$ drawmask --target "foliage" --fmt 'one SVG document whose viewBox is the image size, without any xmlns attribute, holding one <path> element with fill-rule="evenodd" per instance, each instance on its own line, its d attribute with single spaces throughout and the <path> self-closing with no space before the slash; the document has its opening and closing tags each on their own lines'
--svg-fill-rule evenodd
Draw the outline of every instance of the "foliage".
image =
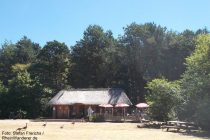
<svg viewBox="0 0 210 140">
<path fill-rule="evenodd" d="M 165 46 L 166 48 L 165 40 L 166 32 L 166 28 L 164 27 L 159 26 L 153 23 L 146 23 L 141 25 L 134 23 L 133 23 L 125 28 L 124 29 L 125 33 L 123 37 L 122 35 L 121 41 L 123 45 L 126 49 L 126 60 L 130 62 L 130 65 L 134 65 L 134 69 L 141 75 L 146 78 L 150 79 L 160 75 L 161 60 L 162 54 L 162 50 Z"/>
<path fill-rule="evenodd" d="M 104 116 L 102 115 L 93 115 L 93 116 L 91 120 L 91 121 L 96 122 L 104 122 L 105 120 Z"/>
<path fill-rule="evenodd" d="M 31 72 L 33 77 L 39 76 L 38 77 L 42 84 L 43 84 L 50 88 L 55 90 L 56 91 L 66 88 L 68 85 L 68 76 L 70 72 L 71 64 L 70 56 L 70 52 L 68 48 L 65 44 L 54 40 L 55 41 L 48 42 L 40 52 L 38 55 L 37 60 L 32 66 L 30 69 L 30 73 Z"/>
<path fill-rule="evenodd" d="M 23 72 L 27 70 L 30 66 L 32 64 L 21 64 L 17 63 L 11 67 L 13 73 Z"/>
<path fill-rule="evenodd" d="M 38 104 L 37 97 L 39 100 L 40 95 L 39 94 L 41 93 L 34 93 L 34 90 L 36 90 L 36 83 L 30 78 L 30 74 L 27 72 L 21 72 L 23 73 L 18 73 L 16 77 L 9 81 L 9 85 L 10 87 L 8 96 L 10 99 L 10 103 L 6 104 L 9 105 L 11 111 L 13 111 L 21 109 L 27 112 L 28 115 L 31 116 L 35 117 L 36 116 L 36 112 L 33 111 L 38 111 L 39 107 L 39 102 Z M 34 108 L 33 110 L 31 109 Z"/>
<path fill-rule="evenodd" d="M 25 36 L 21 39 L 21 40 L 17 42 L 15 46 L 16 46 L 16 53 L 15 51 L 16 62 L 25 64 L 28 63 L 34 62 L 40 50 L 40 48 L 39 44 L 35 43 L 34 43 L 29 39 Z"/>
<path fill-rule="evenodd" d="M 145 90 L 146 82 L 151 80 L 157 78 L 165 77 L 170 80 L 178 80 L 185 69 L 185 65 L 183 63 L 185 62 L 185 58 L 191 54 L 194 49 L 194 38 L 196 35 L 193 31 L 187 30 L 182 33 L 177 34 L 176 32 L 169 31 L 164 27 L 151 23 L 139 24 L 133 23 L 127 26 L 124 30 L 125 31 L 124 35 L 120 38 L 119 42 L 123 49 L 123 55 L 121 63 L 122 69 L 120 69 L 121 76 L 123 75 L 125 85 L 127 85 L 122 88 L 126 89 L 127 93 L 134 103 L 136 103 L 144 101 Z"/>
<path fill-rule="evenodd" d="M 175 82 L 170 82 L 165 79 L 155 79 L 153 80 L 147 84 L 147 88 L 149 89 L 149 92 L 146 98 L 147 102 L 150 103 L 150 108 L 151 117 L 156 120 L 165 121 L 171 119 L 176 119 L 177 115 L 177 106 L 179 106 L 180 98 L 180 87 L 177 81 Z"/>
<path fill-rule="evenodd" d="M 114 38 L 111 31 L 104 31 L 103 28 L 97 25 L 91 25 L 84 31 L 83 38 L 76 42 L 76 44 L 69 48 L 66 44 L 55 40 L 48 42 L 42 47 L 25 36 L 15 43 L 9 42 L 5 42 L 0 49 L 0 86 L 0 116 L 6 119 L 11 111 L 16 112 L 21 109 L 27 112 L 27 117 L 32 118 L 49 114 L 47 103 L 59 90 L 73 88 L 105 88 L 112 87 L 124 89 L 131 100 L 133 104 L 145 101 L 145 97 L 146 91 L 145 87 L 147 83 L 153 79 L 165 77 L 170 80 L 178 80 L 186 69 L 187 65 L 187 70 L 183 76 L 182 84 L 183 90 L 181 97 L 177 97 L 178 103 L 183 101 L 183 105 L 174 107 L 176 101 L 165 103 L 167 97 L 172 101 L 173 94 L 172 89 L 177 85 L 164 79 L 159 84 L 155 81 L 150 82 L 157 84 L 157 92 L 153 88 L 148 95 L 148 100 L 155 104 L 154 98 L 149 98 L 150 94 L 160 96 L 160 101 L 164 100 L 162 104 L 156 104 L 158 107 L 167 106 L 161 116 L 155 115 L 155 107 L 152 115 L 161 119 L 167 119 L 175 117 L 178 109 L 179 117 L 199 121 L 199 124 L 203 122 L 198 114 L 202 114 L 208 116 L 208 113 L 203 112 L 201 107 L 207 107 L 209 96 L 208 92 L 209 74 L 209 69 L 208 44 L 208 37 L 200 37 L 195 41 L 196 36 L 200 34 L 208 34 L 208 29 L 200 29 L 195 32 L 187 30 L 180 33 L 166 30 L 166 28 L 154 23 L 149 23 L 141 24 L 133 23 L 124 27 L 124 33 L 117 38 Z M 190 104 L 195 104 L 200 101 L 200 107 L 193 108 Z M 163 92 L 158 87 L 164 85 Z M 197 42 L 196 52 L 191 56 L 195 48 Z M 174 108 L 169 109 L 169 106 L 173 106 Z M 156 113 L 159 113 L 157 109 Z"/>
<path fill-rule="evenodd" d="M 167 38 L 166 40 L 168 41 L 167 46 L 163 51 L 164 54 L 163 59 L 163 66 L 162 72 L 165 77 L 170 80 L 175 80 L 180 79 L 181 75 L 185 70 L 186 66 L 184 65 L 185 61 L 185 58 L 191 54 L 194 51 L 195 47 L 195 38 L 197 34 L 192 31 L 188 30 L 186 30 L 181 33 L 177 34 L 172 32 L 167 33 Z"/>
<path fill-rule="evenodd" d="M 125 76 L 124 79 L 126 84 L 125 89 L 128 93 L 129 96 L 134 103 L 136 103 L 144 101 L 144 96 L 145 92 L 144 88 L 146 85 L 146 81 L 155 77 L 161 76 L 160 69 L 162 67 L 161 60 L 162 54 L 162 50 L 166 45 L 164 46 L 166 31 L 166 28 L 164 27 L 159 26 L 153 23 L 150 23 L 140 24 L 133 23 L 124 28 L 124 34 L 120 39 L 120 43 L 123 48 L 123 52 L 124 52 L 122 60 L 122 64 L 124 71 L 122 71 L 124 76 Z"/>
<path fill-rule="evenodd" d="M 1 79 L 3 83 L 7 85 L 8 84 L 8 80 L 12 78 L 12 76 L 15 76 L 13 75 L 12 74 L 11 69 L 10 69 L 12 65 L 16 63 L 15 54 L 16 49 L 15 45 L 9 42 L 5 42 L 2 46 L 2 48 L 0 50 L 0 79 Z"/>
<path fill-rule="evenodd" d="M 180 110 L 180 118 L 183 118 L 192 121 L 194 121 L 200 124 L 204 127 L 209 127 L 210 121 L 209 113 L 208 109 L 210 105 L 210 96 L 209 92 L 210 88 L 209 82 L 210 84 L 210 35 L 199 35 L 196 41 L 196 47 L 195 51 L 191 56 L 186 59 L 186 63 L 187 69 L 183 75 L 183 77 L 181 81 L 182 83 L 182 93 L 183 99 L 182 110 Z"/>
<path fill-rule="evenodd" d="M 104 59 L 103 57 L 105 50 L 111 49 L 115 47 L 115 41 L 110 31 L 104 32 L 102 28 L 100 26 L 94 25 L 93 26 L 89 26 L 84 33 L 83 39 L 77 42 L 77 43 L 72 49 L 72 61 L 73 65 L 72 68 L 72 72 L 70 76 L 71 85 L 76 88 L 84 88 L 93 87 L 91 88 L 105 87 L 107 75 L 105 74 L 107 73 L 104 68 Z"/>
<path fill-rule="evenodd" d="M 7 93 L 7 88 L 4 86 L 2 81 L 0 81 L 0 95 L 6 93 Z"/>
<path fill-rule="evenodd" d="M 6 42 L 2 45 L 2 49 L 0 49 L 0 78 L 3 82 L 4 84 L 8 85 L 8 80 L 12 78 L 14 75 L 14 73 L 10 70 L 12 70 L 11 67 L 16 64 L 18 63 L 23 64 L 28 64 L 34 62 L 36 59 L 36 57 L 40 50 L 40 48 L 39 44 L 33 42 L 25 36 L 24 37 L 15 44 L 14 44 L 10 42 Z"/>
<path fill-rule="evenodd" d="M 16 70 L 15 73 L 16 76 L 9 80 L 9 88 L 6 93 L 0 98 L 1 102 L 1 110 L 0 108 L 3 117 L 9 117 L 11 111 L 12 112 L 16 112 L 16 115 L 19 114 L 18 110 L 24 111 L 25 112 L 21 112 L 21 114 L 28 118 L 32 118 L 37 117 L 45 111 L 45 107 L 47 103 L 49 100 L 50 94 L 49 94 L 43 90 L 44 88 L 39 82 L 37 79 L 31 79 L 30 75 L 27 71 L 27 69 L 24 70 L 20 69 L 16 69 L 17 66 L 21 66 L 21 68 L 27 68 L 28 64 L 19 64 L 15 66 L 12 67 Z M 45 102 L 41 101 L 45 100 Z"/>
</svg>

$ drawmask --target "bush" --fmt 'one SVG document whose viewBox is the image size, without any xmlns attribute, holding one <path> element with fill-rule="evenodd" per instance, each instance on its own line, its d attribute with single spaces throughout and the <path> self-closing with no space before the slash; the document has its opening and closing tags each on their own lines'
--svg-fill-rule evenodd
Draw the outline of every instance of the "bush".
<svg viewBox="0 0 210 140">
<path fill-rule="evenodd" d="M 203 129 L 207 129 L 210 130 L 210 102 L 208 98 L 206 98 L 198 102 L 198 106 L 197 104 L 198 107 L 195 113 L 194 119 L 196 123 L 197 122 Z"/>
<path fill-rule="evenodd" d="M 103 115 L 93 115 L 92 119 L 90 120 L 93 122 L 104 122 L 105 120 L 105 119 Z"/>
<path fill-rule="evenodd" d="M 169 82 L 165 79 L 155 79 L 150 82 L 149 82 L 147 87 L 149 90 L 149 92 L 147 96 L 146 97 L 147 102 L 150 104 L 149 112 L 152 119 L 160 121 L 166 121 L 172 119 L 176 119 L 177 117 L 177 113 L 176 109 L 179 104 L 180 100 L 179 98 L 180 90 L 179 83 L 177 82 Z"/>
<path fill-rule="evenodd" d="M 181 118 L 185 120 L 192 121 L 198 124 L 204 129 L 210 129 L 210 91 L 210 59 L 210 35 L 208 34 L 203 34 L 199 36 L 198 36 L 196 40 L 196 48 L 194 53 L 186 59 L 186 70 L 184 74 L 182 75 L 181 84 L 181 89 L 183 100 L 182 104 L 182 108 L 180 108 L 179 114 L 179 118 Z"/>
</svg>

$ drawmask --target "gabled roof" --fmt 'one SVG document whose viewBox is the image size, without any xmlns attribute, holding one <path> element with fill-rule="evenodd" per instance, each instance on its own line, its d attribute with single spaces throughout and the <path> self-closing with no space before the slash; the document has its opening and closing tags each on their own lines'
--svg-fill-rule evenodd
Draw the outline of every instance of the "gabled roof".
<svg viewBox="0 0 210 140">
<path fill-rule="evenodd" d="M 132 105 L 131 101 L 129 99 L 125 93 L 122 89 L 79 89 L 77 90 L 63 90 L 57 93 L 49 102 L 50 105 L 70 105 L 78 103 L 92 105 L 107 104 L 111 104 L 113 105 L 121 103 L 125 103 L 129 105 Z"/>
</svg>

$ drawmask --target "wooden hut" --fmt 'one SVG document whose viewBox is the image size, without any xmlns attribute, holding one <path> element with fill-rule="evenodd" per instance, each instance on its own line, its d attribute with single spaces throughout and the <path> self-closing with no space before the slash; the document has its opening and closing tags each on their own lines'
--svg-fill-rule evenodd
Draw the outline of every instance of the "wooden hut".
<svg viewBox="0 0 210 140">
<path fill-rule="evenodd" d="M 100 112 L 99 104 L 110 104 L 115 105 L 120 103 L 124 103 L 130 105 L 132 105 L 131 101 L 130 101 L 125 92 L 121 89 L 116 89 L 110 88 L 112 89 L 83 89 L 67 90 L 63 90 L 59 92 L 49 101 L 49 105 L 51 105 L 53 109 L 53 118 L 63 119 L 74 118 L 81 118 L 87 116 L 87 111 L 89 107 L 91 107 L 95 114 Z"/>
</svg>

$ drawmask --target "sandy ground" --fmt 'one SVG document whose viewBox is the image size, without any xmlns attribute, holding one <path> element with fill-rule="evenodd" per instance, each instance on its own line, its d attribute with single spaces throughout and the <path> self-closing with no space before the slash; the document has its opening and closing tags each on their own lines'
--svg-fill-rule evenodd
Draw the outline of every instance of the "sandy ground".
<svg viewBox="0 0 210 140">
<path fill-rule="evenodd" d="M 181 133 L 167 132 L 160 129 L 137 128 L 137 123 L 80 123 L 76 122 L 74 125 L 70 122 L 47 122 L 46 127 L 42 126 L 45 122 L 35 122 L 27 120 L 0 120 L 0 139 L 5 140 L 9 138 L 12 140 L 21 139 L 42 140 L 200 140 L 209 139 L 209 138 L 193 136 L 191 135 L 186 135 Z M 17 128 L 21 128 L 25 126 L 26 122 L 29 124 L 26 130 L 17 131 L 16 132 Z"/>
</svg>

